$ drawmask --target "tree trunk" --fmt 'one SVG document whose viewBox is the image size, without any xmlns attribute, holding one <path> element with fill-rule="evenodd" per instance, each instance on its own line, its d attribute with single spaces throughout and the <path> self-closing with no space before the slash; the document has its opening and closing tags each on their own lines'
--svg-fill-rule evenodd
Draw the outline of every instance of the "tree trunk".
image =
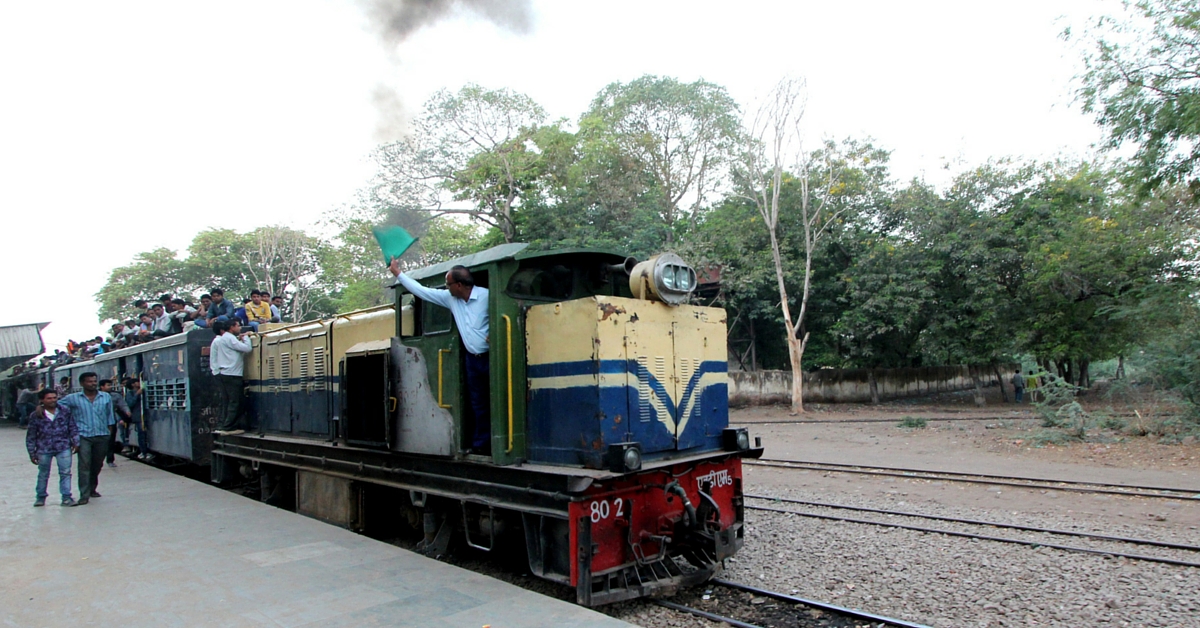
<svg viewBox="0 0 1200 628">
<path fill-rule="evenodd" d="M 804 342 L 794 337 L 794 334 L 789 334 L 788 341 L 789 355 L 792 373 L 792 382 L 791 411 L 795 414 L 799 414 L 804 412 L 803 403 L 803 373 L 801 367 L 804 348 Z"/>
<path fill-rule="evenodd" d="M 969 370 L 974 386 L 975 397 L 974 402 L 977 407 L 984 407 L 986 403 L 983 393 L 979 373 L 978 367 L 974 366 L 969 366 Z"/>
<path fill-rule="evenodd" d="M 874 369 L 869 369 L 869 384 L 872 404 L 879 404 L 880 402 L 877 382 Z"/>
<path fill-rule="evenodd" d="M 1115 379 L 1125 379 L 1125 374 L 1124 361 L 1123 354 L 1118 357 L 1118 365 L 1115 374 Z"/>
<path fill-rule="evenodd" d="M 757 372 L 759 369 L 756 350 L 757 342 L 753 316 L 747 321 L 749 322 L 750 338 L 751 342 L 750 357 L 751 370 Z"/>
<path fill-rule="evenodd" d="M 1077 385 L 1086 391 L 1086 390 L 1090 388 L 1090 375 L 1089 370 L 1090 364 L 1090 360 L 1086 358 L 1081 358 L 1078 363 L 1078 371 L 1077 375 L 1078 381 Z"/>
<path fill-rule="evenodd" d="M 997 364 L 993 364 L 992 366 L 994 374 L 996 375 L 1003 402 L 1007 404 L 1009 400 L 1004 385 L 1004 378 Z"/>
</svg>

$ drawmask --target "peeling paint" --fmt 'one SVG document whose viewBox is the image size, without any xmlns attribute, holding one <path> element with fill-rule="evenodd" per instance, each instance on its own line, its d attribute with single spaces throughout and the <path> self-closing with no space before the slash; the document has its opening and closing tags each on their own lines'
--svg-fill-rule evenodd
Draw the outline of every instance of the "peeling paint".
<svg viewBox="0 0 1200 628">
<path fill-rule="evenodd" d="M 615 314 L 623 314 L 627 311 L 625 309 L 610 303 L 604 303 L 600 305 L 600 309 L 603 313 L 601 320 L 606 320 Z"/>
</svg>

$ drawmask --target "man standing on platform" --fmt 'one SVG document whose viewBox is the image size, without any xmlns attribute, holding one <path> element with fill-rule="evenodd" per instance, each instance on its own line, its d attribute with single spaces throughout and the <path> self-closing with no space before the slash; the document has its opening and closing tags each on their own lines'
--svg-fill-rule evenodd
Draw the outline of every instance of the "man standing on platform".
<svg viewBox="0 0 1200 628">
<path fill-rule="evenodd" d="M 448 308 L 453 316 L 466 352 L 465 364 L 468 393 L 475 425 L 472 443 L 471 454 L 490 455 L 489 346 L 489 290 L 475 285 L 470 270 L 463 266 L 455 266 L 445 275 L 446 289 L 434 289 L 428 288 L 400 272 L 400 262 L 396 257 L 389 266 L 389 270 L 403 287 L 422 300 Z"/>
<path fill-rule="evenodd" d="M 79 382 L 84 391 L 71 394 L 58 401 L 58 406 L 63 407 L 70 411 L 78 427 L 79 441 L 78 450 L 79 478 L 78 483 L 80 494 L 77 505 L 86 505 L 90 498 L 101 496 L 96 490 L 99 475 L 102 470 L 108 449 L 110 434 L 110 427 L 116 424 L 114 408 L 111 396 L 99 390 L 97 374 L 93 372 L 87 372 L 79 375 Z"/>
<path fill-rule="evenodd" d="M 72 498 L 71 478 L 72 454 L 79 449 L 79 433 L 75 420 L 68 409 L 58 406 L 56 392 L 52 389 L 45 389 L 38 392 L 40 406 L 30 414 L 27 435 L 27 449 L 32 463 L 39 467 L 34 507 L 44 506 L 48 493 L 47 488 L 52 461 L 56 461 L 59 474 L 59 486 L 62 506 L 75 506 L 77 502 Z"/>
<path fill-rule="evenodd" d="M 217 379 L 222 399 L 222 408 L 221 421 L 215 434 L 232 435 L 244 433 L 239 424 L 243 394 L 244 355 L 252 352 L 252 344 L 242 331 L 240 322 L 234 319 L 229 321 L 218 321 L 213 323 L 213 331 L 217 334 L 210 346 L 210 370 Z"/>
</svg>

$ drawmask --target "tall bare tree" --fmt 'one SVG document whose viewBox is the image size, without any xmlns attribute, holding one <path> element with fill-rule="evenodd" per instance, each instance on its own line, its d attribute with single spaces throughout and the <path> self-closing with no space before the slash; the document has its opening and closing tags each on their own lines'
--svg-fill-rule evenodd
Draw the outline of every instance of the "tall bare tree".
<svg viewBox="0 0 1200 628">
<path fill-rule="evenodd" d="M 319 242 L 302 231 L 280 226 L 271 226 L 258 229 L 249 234 L 250 244 L 245 251 L 244 265 L 256 284 L 273 295 L 284 295 L 285 309 L 295 321 L 304 321 L 312 311 L 314 289 L 319 281 L 320 269 L 318 254 Z"/>
<path fill-rule="evenodd" d="M 746 131 L 746 148 L 742 162 L 734 174 L 739 194 L 754 203 L 767 229 L 776 276 L 792 374 L 792 413 L 803 413 L 803 379 L 802 362 L 809 335 L 804 326 L 811 289 L 813 261 L 822 238 L 844 210 L 829 203 L 839 183 L 840 170 L 834 143 L 826 143 L 821 151 L 805 152 L 801 124 L 804 113 L 806 83 L 801 78 L 785 78 L 775 86 L 758 108 Z M 779 232 L 781 195 L 784 185 L 793 182 L 799 187 L 798 206 L 803 243 L 804 263 L 801 297 L 797 314 L 792 315 L 792 300 L 788 292 Z M 790 175 L 787 169 L 794 169 L 795 175 Z"/>
</svg>

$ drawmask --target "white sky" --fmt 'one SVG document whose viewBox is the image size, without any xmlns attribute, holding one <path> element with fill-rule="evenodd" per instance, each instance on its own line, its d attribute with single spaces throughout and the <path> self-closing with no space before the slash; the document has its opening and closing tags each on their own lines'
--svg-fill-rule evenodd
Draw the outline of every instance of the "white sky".
<svg viewBox="0 0 1200 628">
<path fill-rule="evenodd" d="M 953 172 L 998 156 L 1041 158 L 1088 155 L 1101 133 L 1071 102 L 1071 78 L 1078 69 L 1079 52 L 1057 38 L 1063 27 L 1117 7 L 1101 0 L 1012 0 L 1004 3 L 889 1 L 862 2 L 534 1 L 532 33 L 510 34 L 467 13 L 416 33 L 389 56 L 354 0 L 308 0 L 188 3 L 131 0 L 124 2 L 7 2 L 0 4 L 0 282 L 0 325 L 53 320 L 43 335 L 50 347 L 102 333 L 93 296 L 112 269 L 159 245 L 181 250 L 204 227 L 230 227 L 243 231 L 272 223 L 308 227 L 323 214 L 348 202 L 373 171 L 367 157 L 377 142 L 373 93 L 380 84 L 396 89 L 413 112 L 438 88 L 456 89 L 467 82 L 524 91 L 556 117 L 575 119 L 604 85 L 649 73 L 723 84 L 745 108 L 784 75 L 804 76 L 810 88 L 808 118 L 816 135 L 870 137 L 893 152 L 893 173 L 903 180 L 917 175 L 940 184 Z"/>
</svg>

